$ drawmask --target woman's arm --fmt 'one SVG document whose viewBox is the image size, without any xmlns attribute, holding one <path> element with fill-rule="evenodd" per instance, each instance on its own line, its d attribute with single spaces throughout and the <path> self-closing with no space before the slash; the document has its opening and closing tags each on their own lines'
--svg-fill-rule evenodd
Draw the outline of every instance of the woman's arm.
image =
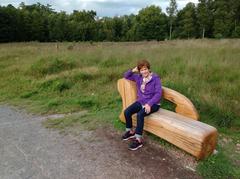
<svg viewBox="0 0 240 179">
<path fill-rule="evenodd" d="M 136 81 L 139 75 L 134 73 L 138 71 L 136 66 L 135 68 L 131 70 L 130 68 L 127 72 L 124 73 L 124 78 L 125 78 L 132 81 Z"/>
<path fill-rule="evenodd" d="M 154 104 L 158 104 L 161 98 L 162 94 L 162 88 L 161 81 L 159 77 L 157 77 L 156 80 L 154 91 L 154 96 L 146 103 L 150 106 L 152 106 Z"/>
</svg>

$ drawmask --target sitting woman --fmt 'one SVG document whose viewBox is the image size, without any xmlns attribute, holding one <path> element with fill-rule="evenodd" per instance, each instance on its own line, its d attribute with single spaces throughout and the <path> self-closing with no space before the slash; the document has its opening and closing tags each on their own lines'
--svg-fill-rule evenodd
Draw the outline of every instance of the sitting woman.
<svg viewBox="0 0 240 179">
<path fill-rule="evenodd" d="M 125 109 L 124 114 L 126 121 L 126 131 L 122 138 L 123 140 L 127 140 L 133 137 L 133 139 L 129 145 L 129 150 L 136 150 L 143 146 L 143 141 L 142 136 L 144 125 L 144 117 L 152 113 L 157 111 L 160 107 L 160 100 L 162 93 L 161 81 L 158 75 L 150 71 L 150 65 L 148 61 L 144 60 L 139 61 L 137 67 L 133 68 L 132 70 L 128 70 L 124 75 L 125 78 L 129 80 L 135 81 L 137 86 L 137 101 L 132 104 L 127 108 Z M 136 130 L 133 130 L 132 125 L 132 115 L 137 112 L 137 123 Z"/>
</svg>

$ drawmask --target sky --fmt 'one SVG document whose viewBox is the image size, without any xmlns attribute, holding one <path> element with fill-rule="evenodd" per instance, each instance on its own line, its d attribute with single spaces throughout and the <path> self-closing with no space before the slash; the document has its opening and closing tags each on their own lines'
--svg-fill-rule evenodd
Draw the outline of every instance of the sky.
<svg viewBox="0 0 240 179">
<path fill-rule="evenodd" d="M 169 0 L 11 0 L 13 1 L 7 0 L 0 0 L 0 4 L 1 6 L 5 6 L 9 4 L 11 4 L 16 7 L 23 1 L 26 5 L 30 5 L 39 2 L 44 5 L 50 4 L 54 10 L 58 12 L 63 11 L 67 11 L 65 12 L 70 13 L 74 10 L 93 10 L 97 12 L 97 16 L 102 17 L 107 16 L 111 17 L 115 16 L 128 15 L 132 13 L 137 14 L 139 10 L 147 6 L 151 5 L 155 5 L 160 6 L 163 11 L 166 12 L 166 7 L 169 6 Z M 197 3 L 199 1 L 197 0 L 177 0 L 178 9 L 182 9 L 189 2 Z"/>
</svg>

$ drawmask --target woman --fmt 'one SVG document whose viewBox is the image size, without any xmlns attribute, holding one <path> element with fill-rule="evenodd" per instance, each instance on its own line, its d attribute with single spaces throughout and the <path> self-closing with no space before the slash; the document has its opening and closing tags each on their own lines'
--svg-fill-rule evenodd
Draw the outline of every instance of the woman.
<svg viewBox="0 0 240 179">
<path fill-rule="evenodd" d="M 137 86 L 137 101 L 132 104 L 127 108 L 125 109 L 124 114 L 126 121 L 126 131 L 122 138 L 123 140 L 127 140 L 131 138 L 135 138 L 131 142 L 129 146 L 129 150 L 136 150 L 143 146 L 143 141 L 142 136 L 144 124 L 144 117 L 154 112 L 158 111 L 160 104 L 160 100 L 162 93 L 161 81 L 158 75 L 150 71 L 150 65 L 147 60 L 139 61 L 137 67 L 134 68 L 125 72 L 124 77 L 129 80 L 135 81 Z M 137 112 L 137 123 L 136 130 L 133 130 L 132 125 L 132 115 Z"/>
</svg>

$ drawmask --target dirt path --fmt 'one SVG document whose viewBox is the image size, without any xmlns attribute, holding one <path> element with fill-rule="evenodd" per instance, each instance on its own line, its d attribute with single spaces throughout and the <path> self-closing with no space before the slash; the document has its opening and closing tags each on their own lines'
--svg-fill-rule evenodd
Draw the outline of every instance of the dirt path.
<svg viewBox="0 0 240 179">
<path fill-rule="evenodd" d="M 12 107 L 0 105 L 0 179 L 22 179 L 34 178 L 45 179 L 49 178 L 53 179 L 104 178 L 144 178 L 148 179 L 155 178 L 200 178 L 196 173 L 183 167 L 176 159 L 157 147 L 149 143 L 139 150 L 134 152 L 127 149 L 127 142 L 120 141 L 120 136 L 113 130 L 106 132 L 105 128 L 94 131 L 80 131 L 79 136 L 65 135 L 59 134 L 59 131 L 48 130 L 41 125 L 42 120 L 46 119 L 43 117 L 29 115 Z"/>
</svg>

